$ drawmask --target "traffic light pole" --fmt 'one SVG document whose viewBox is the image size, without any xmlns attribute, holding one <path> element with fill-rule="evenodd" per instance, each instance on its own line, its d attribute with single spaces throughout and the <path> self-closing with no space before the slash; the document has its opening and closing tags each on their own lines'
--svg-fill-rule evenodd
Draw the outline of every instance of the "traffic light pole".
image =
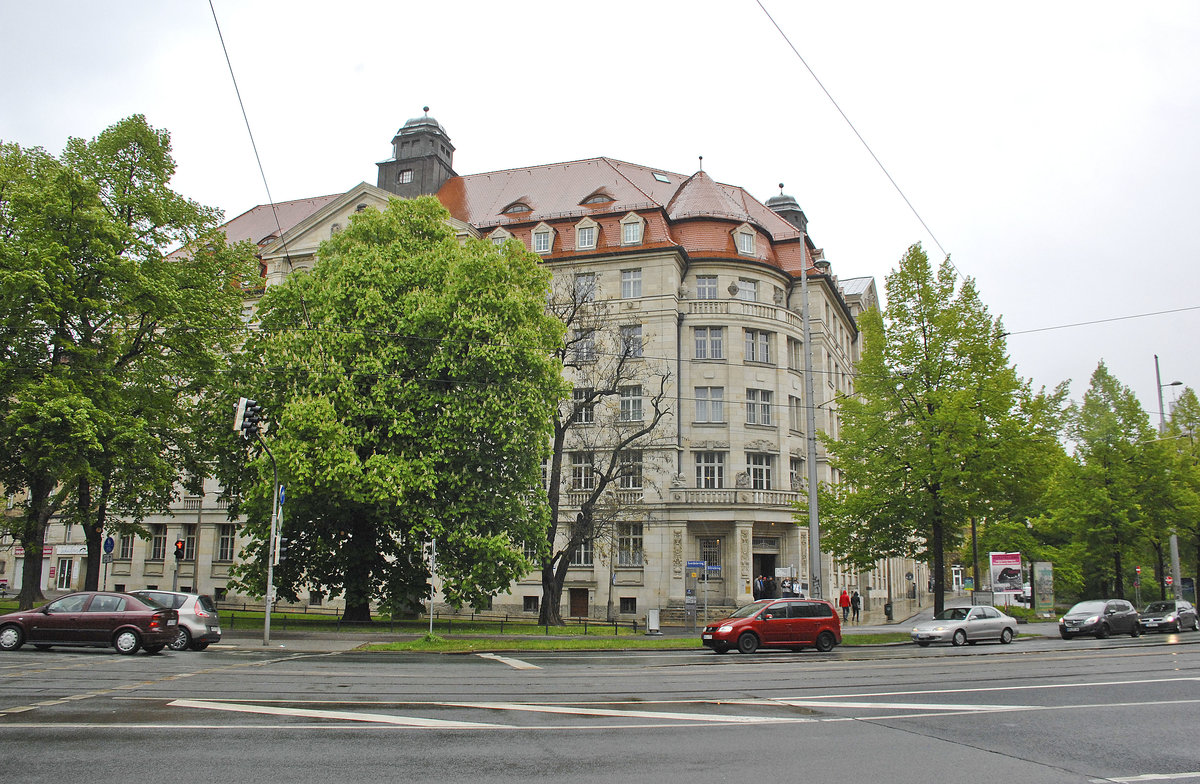
<svg viewBox="0 0 1200 784">
<path fill-rule="evenodd" d="M 267 576 L 264 617 L 263 646 L 270 645 L 270 627 L 272 607 L 275 599 L 274 576 L 275 547 L 277 538 L 279 486 L 276 461 L 265 441 L 260 434 L 256 434 L 260 443 L 272 461 L 273 478 L 272 507 L 271 516 L 270 533 L 267 545 Z"/>
</svg>

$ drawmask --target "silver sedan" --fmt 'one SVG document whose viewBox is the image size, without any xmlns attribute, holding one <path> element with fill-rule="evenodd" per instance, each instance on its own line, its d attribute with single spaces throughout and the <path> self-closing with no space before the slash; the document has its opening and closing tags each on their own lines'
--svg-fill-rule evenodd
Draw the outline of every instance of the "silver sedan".
<svg viewBox="0 0 1200 784">
<path fill-rule="evenodd" d="M 990 606 L 982 606 L 948 608 L 934 615 L 931 620 L 922 622 L 913 627 L 911 637 L 918 645 L 924 647 L 934 642 L 949 642 L 956 646 L 975 643 L 981 640 L 998 640 L 1003 644 L 1009 644 L 1017 634 L 1017 620 Z"/>
</svg>

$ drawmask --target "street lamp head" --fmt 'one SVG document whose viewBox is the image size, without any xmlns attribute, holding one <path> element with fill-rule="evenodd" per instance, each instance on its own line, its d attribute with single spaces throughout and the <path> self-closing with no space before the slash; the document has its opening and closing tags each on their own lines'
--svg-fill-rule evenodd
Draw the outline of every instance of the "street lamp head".
<svg viewBox="0 0 1200 784">
<path fill-rule="evenodd" d="M 1179 386 L 1183 384 L 1183 382 L 1177 380 L 1161 385 L 1164 386 Z"/>
</svg>

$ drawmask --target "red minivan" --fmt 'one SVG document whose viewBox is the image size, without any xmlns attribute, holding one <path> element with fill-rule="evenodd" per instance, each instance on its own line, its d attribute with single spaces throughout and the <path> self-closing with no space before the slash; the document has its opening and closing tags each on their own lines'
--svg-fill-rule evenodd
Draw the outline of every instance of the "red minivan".
<svg viewBox="0 0 1200 784">
<path fill-rule="evenodd" d="M 841 642 L 840 618 L 832 604 L 824 600 L 795 598 L 761 600 L 745 605 L 728 617 L 706 626 L 702 634 L 702 644 L 721 654 L 735 647 L 742 653 L 752 653 L 761 647 L 777 647 L 798 650 L 811 646 L 822 652 L 828 652 Z"/>
</svg>

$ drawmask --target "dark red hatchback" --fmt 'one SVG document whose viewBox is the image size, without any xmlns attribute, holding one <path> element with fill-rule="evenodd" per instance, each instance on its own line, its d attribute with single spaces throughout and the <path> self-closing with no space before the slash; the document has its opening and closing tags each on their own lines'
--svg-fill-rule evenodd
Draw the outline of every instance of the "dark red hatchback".
<svg viewBox="0 0 1200 784">
<path fill-rule="evenodd" d="M 745 605 L 728 617 L 706 626 L 702 634 L 702 644 L 721 654 L 735 647 L 742 653 L 752 653 L 761 647 L 789 648 L 797 651 L 810 646 L 825 653 L 841 642 L 840 619 L 830 602 L 816 599 L 787 598 L 761 600 Z"/>
<path fill-rule="evenodd" d="M 27 642 L 39 649 L 61 646 L 113 647 L 121 654 L 132 654 L 142 649 L 151 654 L 159 652 L 177 635 L 178 611 L 160 605 L 156 602 L 122 593 L 100 592 L 79 592 L 60 597 L 41 607 L 0 616 L 0 651 L 10 651 L 18 649 Z"/>
</svg>

